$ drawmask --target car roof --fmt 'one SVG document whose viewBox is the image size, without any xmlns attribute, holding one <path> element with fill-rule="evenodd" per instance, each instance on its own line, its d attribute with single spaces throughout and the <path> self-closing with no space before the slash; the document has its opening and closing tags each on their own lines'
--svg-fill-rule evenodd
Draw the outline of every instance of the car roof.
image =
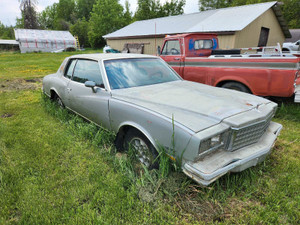
<svg viewBox="0 0 300 225">
<path fill-rule="evenodd" d="M 80 54 L 71 56 L 70 58 L 81 58 L 86 59 L 101 60 L 114 59 L 131 58 L 158 58 L 158 57 L 150 55 L 138 54 L 120 53 L 99 53 L 95 54 Z"/>
</svg>

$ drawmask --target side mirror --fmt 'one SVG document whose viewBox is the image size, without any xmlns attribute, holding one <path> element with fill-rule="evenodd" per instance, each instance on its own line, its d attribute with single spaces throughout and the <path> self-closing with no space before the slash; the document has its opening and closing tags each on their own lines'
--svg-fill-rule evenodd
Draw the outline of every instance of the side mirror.
<svg viewBox="0 0 300 225">
<path fill-rule="evenodd" d="M 157 48 L 157 54 L 160 55 L 161 51 L 161 47 L 159 45 Z"/>
<path fill-rule="evenodd" d="M 84 83 L 86 87 L 88 87 L 92 88 L 93 92 L 96 93 L 95 89 L 94 89 L 96 85 L 97 84 L 93 81 L 87 81 Z"/>
</svg>

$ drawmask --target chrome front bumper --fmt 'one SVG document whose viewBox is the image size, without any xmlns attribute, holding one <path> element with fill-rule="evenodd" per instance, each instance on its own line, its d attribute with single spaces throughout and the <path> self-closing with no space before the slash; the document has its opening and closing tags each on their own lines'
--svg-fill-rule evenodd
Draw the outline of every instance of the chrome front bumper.
<svg viewBox="0 0 300 225">
<path fill-rule="evenodd" d="M 270 125 L 265 133 L 257 143 L 253 144 L 232 152 L 228 151 L 222 150 L 212 153 L 204 158 L 198 161 L 194 162 L 184 162 L 182 168 L 184 173 L 191 178 L 201 185 L 206 186 L 210 184 L 220 177 L 227 173 L 232 172 L 240 172 L 250 167 L 255 166 L 259 163 L 263 161 L 270 152 L 282 128 L 282 125 L 271 121 Z"/>
</svg>

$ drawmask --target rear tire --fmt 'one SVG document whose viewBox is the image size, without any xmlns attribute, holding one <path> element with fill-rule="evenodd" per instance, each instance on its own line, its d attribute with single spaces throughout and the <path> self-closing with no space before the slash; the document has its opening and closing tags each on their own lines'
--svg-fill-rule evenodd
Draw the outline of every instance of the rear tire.
<svg viewBox="0 0 300 225">
<path fill-rule="evenodd" d="M 135 129 L 130 129 L 126 134 L 124 140 L 124 146 L 126 151 L 130 150 L 131 149 L 133 150 L 137 160 L 149 169 L 156 169 L 159 167 L 158 158 L 157 160 L 158 154 L 156 150 L 149 140 L 139 131 Z"/>
<path fill-rule="evenodd" d="M 228 82 L 224 84 L 220 87 L 225 88 L 235 90 L 247 93 L 251 93 L 251 91 L 244 85 L 240 83 L 236 82 Z"/>
</svg>

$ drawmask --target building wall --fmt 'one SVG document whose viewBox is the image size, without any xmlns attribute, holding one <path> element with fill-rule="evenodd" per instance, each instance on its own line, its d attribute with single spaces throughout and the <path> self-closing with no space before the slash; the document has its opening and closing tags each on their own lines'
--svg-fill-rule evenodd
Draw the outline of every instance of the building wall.
<svg viewBox="0 0 300 225">
<path fill-rule="evenodd" d="M 269 9 L 263 14 L 251 23 L 245 28 L 242 31 L 236 32 L 236 36 L 234 48 L 253 47 L 259 46 L 258 45 L 261 29 L 261 27 L 269 28 L 269 35 L 268 39 L 267 46 L 273 46 L 277 45 L 278 41 L 281 45 L 284 42 L 285 38 L 279 23 L 272 9 Z"/>
<path fill-rule="evenodd" d="M 162 47 L 164 38 L 160 37 L 160 38 L 151 38 L 145 38 L 125 39 L 107 40 L 107 44 L 111 47 L 120 51 L 122 51 L 125 43 L 144 43 L 144 54 L 146 54 L 155 55 L 157 52 L 157 46 L 158 46 Z M 156 46 L 155 47 L 155 43 L 156 41 Z"/>
<path fill-rule="evenodd" d="M 235 46 L 236 35 L 234 34 L 228 35 L 224 35 L 220 34 L 218 35 L 219 47 L 221 49 L 233 49 Z"/>
<path fill-rule="evenodd" d="M 272 9 L 269 9 L 263 14 L 251 23 L 245 28 L 241 31 L 235 32 L 235 34 L 219 34 L 218 38 L 219 40 L 219 48 L 224 49 L 241 48 L 254 47 L 258 46 L 259 36 L 260 38 L 261 27 L 269 28 L 269 35 L 268 39 L 267 46 L 275 46 L 278 42 L 281 44 L 284 42 L 285 38 L 279 23 Z M 129 39 L 107 40 L 107 44 L 113 48 L 121 51 L 125 43 L 145 43 L 144 48 L 144 54 L 148 54 L 155 55 L 157 52 L 157 45 L 162 47 L 163 43 L 163 37 L 156 38 L 156 47 L 155 44 L 155 38 L 147 38 L 137 37 L 139 38 Z"/>
<path fill-rule="evenodd" d="M 156 55 L 157 51 L 157 46 L 158 46 L 162 47 L 164 40 L 164 38 L 159 37 L 161 38 L 156 38 L 156 47 L 155 44 L 155 38 L 146 38 L 126 39 L 118 39 L 114 40 L 110 39 L 107 40 L 107 44 L 111 47 L 120 51 L 122 51 L 124 44 L 129 43 L 145 43 L 144 48 L 144 54 Z M 221 49 L 230 49 L 234 48 L 235 39 L 235 35 L 219 35 L 218 37 L 219 41 L 219 45 Z"/>
</svg>

